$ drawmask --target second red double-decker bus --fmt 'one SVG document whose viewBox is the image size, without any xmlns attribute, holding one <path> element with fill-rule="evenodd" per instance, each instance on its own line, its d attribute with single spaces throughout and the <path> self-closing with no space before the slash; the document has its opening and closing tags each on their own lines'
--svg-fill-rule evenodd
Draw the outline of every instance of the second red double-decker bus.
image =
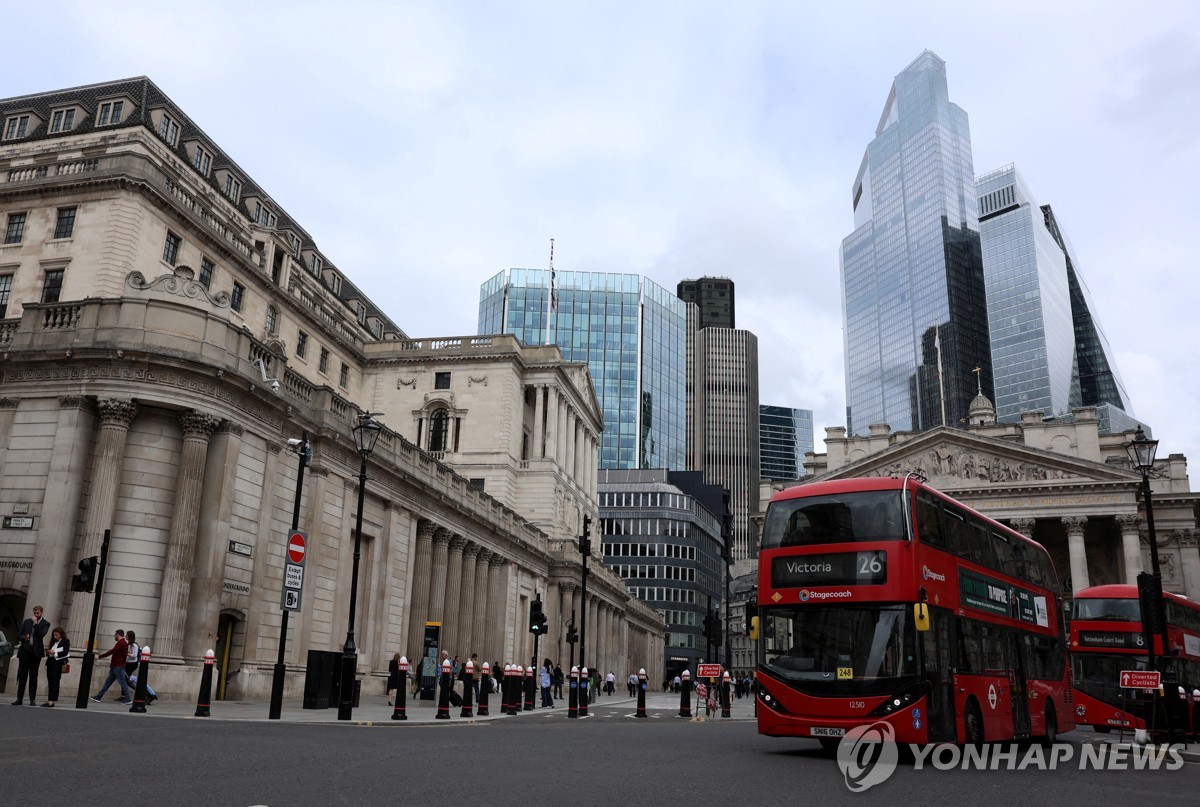
<svg viewBox="0 0 1200 807">
<path fill-rule="evenodd" d="M 1090 587 L 1076 594 L 1070 632 L 1077 721 L 1104 732 L 1113 728 L 1167 731 L 1163 713 L 1154 714 L 1154 692 L 1120 686 L 1121 672 L 1148 670 L 1147 638 L 1144 634 L 1137 586 L 1129 583 Z M 1174 593 L 1164 592 L 1169 649 L 1166 662 L 1155 666 L 1170 671 L 1164 678 L 1170 687 L 1183 687 L 1183 697 L 1172 704 L 1182 712 L 1176 719 L 1183 729 L 1195 733 L 1200 727 L 1200 663 L 1200 604 Z M 1163 655 L 1161 637 L 1157 634 L 1150 637 L 1157 657 Z"/>
<path fill-rule="evenodd" d="M 774 494 L 766 515 L 759 561 L 758 729 L 765 735 L 811 737 L 832 748 L 851 727 L 886 720 L 899 742 L 979 742 L 1037 736 L 1051 738 L 1074 727 L 1058 579 L 1044 547 L 937 491 L 913 474 L 902 478 L 859 478 L 800 485 Z"/>
</svg>

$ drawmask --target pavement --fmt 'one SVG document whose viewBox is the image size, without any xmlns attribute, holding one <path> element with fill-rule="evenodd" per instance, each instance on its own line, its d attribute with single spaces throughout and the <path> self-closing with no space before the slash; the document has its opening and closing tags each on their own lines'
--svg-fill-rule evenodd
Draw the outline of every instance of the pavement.
<svg viewBox="0 0 1200 807">
<path fill-rule="evenodd" d="M 568 704 L 565 697 L 556 701 L 555 707 L 518 711 L 515 716 L 503 715 L 495 696 L 489 699 L 489 716 L 478 716 L 477 704 L 472 706 L 472 717 L 461 717 L 461 707 L 449 707 L 450 720 L 437 720 L 435 701 L 406 701 L 406 720 L 393 720 L 394 706 L 388 706 L 386 696 L 362 696 L 349 721 L 339 721 L 337 705 L 327 709 L 304 709 L 301 701 L 283 701 L 279 720 L 270 720 L 268 701 L 211 701 L 208 717 L 196 717 L 196 703 L 159 699 L 147 706 L 145 713 L 130 713 L 130 706 L 120 704 L 110 698 L 103 703 L 88 702 L 87 713 L 128 714 L 132 717 L 164 717 L 216 721 L 234 721 L 371 726 L 399 726 L 423 724 L 451 725 L 543 717 L 560 716 L 567 720 Z M 634 715 L 638 700 L 620 693 L 613 696 L 601 696 L 588 707 L 589 717 Z M 660 692 L 647 692 L 646 713 L 654 718 L 677 717 L 680 707 L 680 695 Z M 753 702 L 748 698 L 734 699 L 731 711 L 732 718 L 753 719 Z M 719 716 L 705 718 L 703 705 L 698 711 L 693 704 L 692 721 L 719 720 Z M 59 701 L 56 708 L 76 710 L 72 699 Z M 534 704 L 540 703 L 540 694 Z"/>
<path fill-rule="evenodd" d="M 1083 741 L 1093 745 L 1109 746 L 1109 751 L 1118 750 L 1126 753 L 1135 747 L 1142 748 L 1156 755 L 1159 750 L 1159 745 L 1154 743 L 1138 744 L 1133 741 L 1131 734 L 1104 734 L 1092 732 L 1085 728 L 1080 728 L 1083 735 Z M 1193 741 L 1184 743 L 1175 743 L 1176 751 L 1185 762 L 1200 764 L 1200 742 Z"/>
</svg>

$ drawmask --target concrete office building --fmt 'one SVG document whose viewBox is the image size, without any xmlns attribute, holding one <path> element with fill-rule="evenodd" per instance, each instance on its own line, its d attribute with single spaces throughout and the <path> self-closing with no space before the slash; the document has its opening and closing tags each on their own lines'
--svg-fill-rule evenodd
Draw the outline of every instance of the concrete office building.
<svg viewBox="0 0 1200 807">
<path fill-rule="evenodd" d="M 677 285 L 677 296 L 686 302 L 696 303 L 699 312 L 698 328 L 707 328 L 712 327 L 732 329 L 736 327 L 735 290 L 733 281 L 728 278 L 706 276 L 697 280 L 682 280 Z"/>
</svg>

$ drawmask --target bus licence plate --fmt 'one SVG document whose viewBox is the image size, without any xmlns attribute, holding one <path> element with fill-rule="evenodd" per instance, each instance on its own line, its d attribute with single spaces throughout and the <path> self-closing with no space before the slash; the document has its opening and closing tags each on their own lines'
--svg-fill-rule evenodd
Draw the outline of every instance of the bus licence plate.
<svg viewBox="0 0 1200 807">
<path fill-rule="evenodd" d="M 840 737 L 845 735 L 845 729 L 838 727 L 810 727 L 810 736 L 817 737 Z"/>
</svg>

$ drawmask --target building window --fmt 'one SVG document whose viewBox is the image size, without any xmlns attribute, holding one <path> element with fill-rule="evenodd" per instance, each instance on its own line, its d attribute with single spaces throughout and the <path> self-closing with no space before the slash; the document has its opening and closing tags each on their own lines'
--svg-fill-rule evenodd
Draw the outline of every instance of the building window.
<svg viewBox="0 0 1200 807">
<path fill-rule="evenodd" d="M 73 129 L 73 125 L 75 113 L 73 109 L 55 111 L 52 116 L 52 120 L 50 129 L 50 133 L 68 132 Z"/>
<path fill-rule="evenodd" d="M 11 294 L 13 275 L 11 274 L 0 275 L 0 319 L 6 318 L 7 308 Z"/>
<path fill-rule="evenodd" d="M 374 331 L 376 339 L 382 339 L 383 335 L 383 325 L 382 321 L 377 320 L 374 324 Z"/>
<path fill-rule="evenodd" d="M 163 261 L 172 266 L 176 265 L 179 249 L 181 242 L 181 238 L 173 233 L 169 231 L 166 236 L 162 258 Z"/>
<path fill-rule="evenodd" d="M 171 146 L 175 146 L 178 136 L 179 128 L 177 123 L 170 115 L 163 113 L 159 129 L 159 136 Z"/>
<path fill-rule="evenodd" d="M 342 363 L 340 368 L 339 381 L 340 386 L 347 387 L 349 382 L 349 367 L 346 363 Z"/>
<path fill-rule="evenodd" d="M 235 281 L 233 285 L 230 304 L 232 310 L 240 312 L 242 308 L 245 290 L 244 286 Z"/>
<path fill-rule="evenodd" d="M 198 281 L 203 286 L 207 289 L 211 288 L 212 279 L 214 268 L 214 264 L 205 257 L 202 256 Z"/>
<path fill-rule="evenodd" d="M 430 415 L 429 442 L 429 452 L 443 452 L 447 450 L 447 444 L 449 417 L 446 409 L 438 409 Z"/>
<path fill-rule="evenodd" d="M 312 274 L 317 277 L 320 277 L 322 268 L 322 262 L 321 258 L 314 254 L 311 258 L 310 263 L 310 269 Z"/>
<path fill-rule="evenodd" d="M 101 104 L 99 114 L 97 125 L 101 126 L 118 124 L 121 120 L 123 109 L 123 101 L 114 101 Z"/>
<path fill-rule="evenodd" d="M 226 177 L 224 193 L 232 202 L 236 203 L 240 200 L 241 182 L 231 175 Z"/>
<path fill-rule="evenodd" d="M 342 278 L 337 274 L 333 272 L 330 277 L 330 287 L 335 295 L 340 295 Z"/>
<path fill-rule="evenodd" d="M 306 356 L 308 338 L 309 338 L 307 333 L 302 330 L 298 332 L 296 346 L 295 350 L 296 356 L 302 358 Z"/>
<path fill-rule="evenodd" d="M 260 202 L 256 202 L 255 215 L 255 219 L 261 226 L 268 227 L 274 227 L 277 221 L 277 217 L 267 208 Z"/>
<path fill-rule="evenodd" d="M 273 306 L 268 306 L 266 317 L 266 329 L 268 333 L 273 335 L 277 333 L 278 319 L 278 310 Z"/>
<path fill-rule="evenodd" d="M 57 212 L 57 217 L 54 235 L 54 239 L 64 239 L 72 237 L 77 208 L 73 207 L 68 208 L 59 208 Z"/>
<path fill-rule="evenodd" d="M 197 144 L 195 151 L 193 162 L 196 169 L 204 176 L 208 175 L 211 165 L 211 154 L 202 147 Z"/>
<path fill-rule="evenodd" d="M 319 358 L 318 368 L 321 373 L 327 373 L 330 355 L 329 350 L 322 347 L 320 351 Z"/>
<path fill-rule="evenodd" d="M 5 128 L 5 140 L 24 138 L 28 130 L 29 118 L 31 117 L 27 114 L 9 118 Z"/>
<path fill-rule="evenodd" d="M 64 270 L 60 269 L 46 271 L 41 299 L 42 304 L 57 303 L 60 299 L 63 282 Z"/>
<path fill-rule="evenodd" d="M 435 372 L 435 389 L 450 389 L 451 385 L 451 372 Z"/>
<path fill-rule="evenodd" d="M 25 212 L 9 214 L 4 244 L 16 244 L 21 242 L 23 238 L 23 234 L 27 217 Z"/>
<path fill-rule="evenodd" d="M 357 321 L 361 324 L 365 324 L 366 318 L 366 309 L 364 304 L 359 301 L 356 305 L 356 315 Z"/>
</svg>

